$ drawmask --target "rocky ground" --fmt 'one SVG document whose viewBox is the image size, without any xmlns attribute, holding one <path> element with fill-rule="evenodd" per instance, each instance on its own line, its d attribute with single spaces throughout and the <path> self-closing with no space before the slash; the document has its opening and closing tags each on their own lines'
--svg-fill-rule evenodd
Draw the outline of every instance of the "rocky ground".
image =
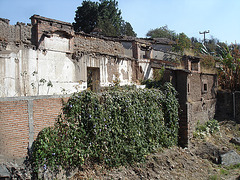
<svg viewBox="0 0 240 180">
<path fill-rule="evenodd" d="M 207 179 L 240 179 L 240 165 L 234 166 L 224 166 L 220 164 L 219 156 L 231 150 L 235 150 L 240 155 L 240 146 L 233 143 L 229 142 L 233 137 L 240 137 L 240 125 L 230 121 L 220 123 L 220 132 L 213 135 L 207 135 L 204 139 L 196 138 L 191 139 L 191 143 L 189 148 L 172 147 L 171 149 L 164 149 L 147 157 L 146 163 L 137 164 L 127 167 L 121 167 L 117 169 L 107 170 L 100 167 L 102 166 L 96 166 L 93 168 L 86 168 L 70 178 L 75 179 L 123 179 L 127 180 L 134 179 L 164 179 L 168 180 L 170 179 L 183 180 L 190 179 L 194 180 Z"/>
</svg>

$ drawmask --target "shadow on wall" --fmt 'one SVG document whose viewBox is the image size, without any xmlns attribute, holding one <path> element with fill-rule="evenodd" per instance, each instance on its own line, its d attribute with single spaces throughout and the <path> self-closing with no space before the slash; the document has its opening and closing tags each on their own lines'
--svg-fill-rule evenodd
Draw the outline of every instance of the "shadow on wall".
<svg viewBox="0 0 240 180">
<path fill-rule="evenodd" d="M 231 120 L 236 121 L 234 122 L 240 123 L 240 93 L 239 91 L 235 92 L 222 91 L 218 91 L 217 94 L 217 100 L 216 109 L 216 113 L 214 118 L 218 120 L 218 121 Z"/>
</svg>

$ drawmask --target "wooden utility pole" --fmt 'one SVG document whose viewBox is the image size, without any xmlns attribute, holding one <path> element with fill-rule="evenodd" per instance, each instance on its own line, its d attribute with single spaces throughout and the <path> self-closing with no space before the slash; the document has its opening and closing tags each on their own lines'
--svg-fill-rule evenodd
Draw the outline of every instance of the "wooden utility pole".
<svg viewBox="0 0 240 180">
<path fill-rule="evenodd" d="M 204 34 L 204 45 L 205 43 L 205 39 L 206 41 L 205 36 L 205 34 L 210 32 L 209 29 L 208 31 L 200 32 L 198 33 L 200 34 Z"/>
</svg>

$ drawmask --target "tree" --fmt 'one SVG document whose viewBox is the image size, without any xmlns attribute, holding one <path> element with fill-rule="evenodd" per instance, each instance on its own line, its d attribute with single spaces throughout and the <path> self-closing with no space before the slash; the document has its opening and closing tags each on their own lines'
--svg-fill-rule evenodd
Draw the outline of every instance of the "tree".
<svg viewBox="0 0 240 180">
<path fill-rule="evenodd" d="M 122 19 L 121 12 L 118 8 L 118 2 L 115 0 L 100 0 L 100 3 L 96 2 L 93 2 L 85 0 L 82 2 L 82 6 L 78 7 L 75 16 L 75 23 L 73 23 L 74 29 L 76 32 L 83 31 L 86 33 L 89 33 L 93 31 L 95 27 L 96 28 L 101 29 L 103 35 L 107 36 L 111 36 L 130 35 L 136 36 L 136 33 L 134 32 L 132 27 L 130 23 L 126 22 Z"/>
<path fill-rule="evenodd" d="M 196 39 L 198 38 L 192 37 L 191 40 L 192 48 L 194 52 L 194 54 L 199 55 L 201 52 L 202 46 L 203 48 L 202 44 L 203 43 L 201 43 Z"/>
<path fill-rule="evenodd" d="M 120 34 L 120 28 L 122 19 L 121 15 L 121 11 L 117 8 L 118 6 L 118 2 L 110 0 L 111 1 L 105 0 L 101 0 L 98 9 L 99 14 L 98 19 L 97 25 L 99 29 L 102 29 L 102 33 L 105 35 L 112 36 L 119 36 Z"/>
<path fill-rule="evenodd" d="M 181 52 L 182 52 L 186 49 L 190 49 L 191 47 L 191 40 L 183 33 L 179 33 L 181 34 L 177 35 L 176 41 L 176 45 L 174 45 L 174 51 Z"/>
<path fill-rule="evenodd" d="M 79 6 L 76 11 L 75 18 L 75 23 L 73 23 L 74 30 L 77 32 L 83 31 L 87 33 L 89 33 L 96 27 L 99 14 L 98 9 L 98 3 L 96 2 L 87 1 L 83 1 L 82 4 L 82 6 Z"/>
<path fill-rule="evenodd" d="M 177 44 L 173 45 L 173 51 L 179 52 L 183 52 L 186 49 L 190 49 L 191 47 L 191 41 L 184 33 L 176 34 L 175 31 L 168 29 L 168 27 L 166 24 L 165 26 L 148 31 L 149 32 L 145 35 L 148 37 L 153 38 L 168 38 L 168 39 L 176 41 L 176 43 Z"/>
<path fill-rule="evenodd" d="M 147 37 L 154 38 L 167 38 L 171 40 L 175 40 L 176 38 L 176 33 L 173 31 L 167 28 L 169 27 L 166 25 L 164 26 L 163 26 L 159 28 L 149 30 L 147 34 L 146 35 Z"/>
<path fill-rule="evenodd" d="M 132 27 L 130 23 L 128 22 L 123 21 L 121 27 L 121 34 L 123 35 L 136 37 L 137 34 L 134 32 Z"/>
<path fill-rule="evenodd" d="M 239 46 L 237 45 L 231 45 L 230 47 L 218 46 L 222 54 L 219 60 L 220 65 L 219 67 L 219 71 L 218 78 L 219 86 L 223 89 L 227 89 L 233 91 L 240 90 L 240 53 Z"/>
<path fill-rule="evenodd" d="M 213 37 L 214 36 L 211 36 L 211 40 L 210 38 L 206 43 L 206 47 L 210 53 L 210 54 L 215 55 L 216 55 L 217 43 L 218 45 L 219 41 L 218 39 Z"/>
</svg>

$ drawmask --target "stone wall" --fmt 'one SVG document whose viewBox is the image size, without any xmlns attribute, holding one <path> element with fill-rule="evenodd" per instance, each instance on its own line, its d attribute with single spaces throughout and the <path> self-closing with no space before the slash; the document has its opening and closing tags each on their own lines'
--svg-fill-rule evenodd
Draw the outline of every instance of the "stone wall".
<svg viewBox="0 0 240 180">
<path fill-rule="evenodd" d="M 19 160 L 24 159 L 27 155 L 28 151 L 28 147 L 30 147 L 40 131 L 46 127 L 53 126 L 57 118 L 61 111 L 62 105 L 62 99 L 66 101 L 69 98 L 66 96 L 63 97 L 59 96 L 38 96 L 36 97 L 28 97 L 6 98 L 1 98 L 0 101 L 0 161 L 15 160 Z"/>
</svg>

